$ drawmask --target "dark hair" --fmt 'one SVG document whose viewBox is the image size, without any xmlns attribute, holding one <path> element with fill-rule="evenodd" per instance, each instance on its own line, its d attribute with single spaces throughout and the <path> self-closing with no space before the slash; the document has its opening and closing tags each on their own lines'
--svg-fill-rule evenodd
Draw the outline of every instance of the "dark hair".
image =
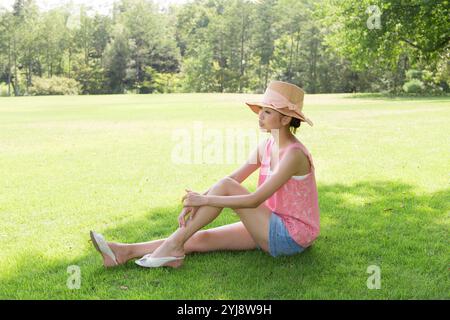
<svg viewBox="0 0 450 320">
<path fill-rule="evenodd" d="M 292 119 L 289 125 L 289 128 L 294 135 L 296 134 L 297 127 L 298 128 L 299 128 L 301 124 L 301 120 L 297 118 L 292 117 Z"/>
</svg>

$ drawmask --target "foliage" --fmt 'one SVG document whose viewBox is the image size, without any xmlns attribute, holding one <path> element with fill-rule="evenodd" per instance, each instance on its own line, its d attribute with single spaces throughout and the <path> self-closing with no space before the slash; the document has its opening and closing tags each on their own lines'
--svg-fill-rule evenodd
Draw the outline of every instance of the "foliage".
<svg viewBox="0 0 450 320">
<path fill-rule="evenodd" d="M 89 11 L 88 7 L 68 4 L 46 11 L 41 11 L 34 0 L 21 1 L 16 0 L 12 9 L 0 11 L 0 81 L 8 83 L 14 95 L 27 95 L 35 77 L 64 77 L 77 80 L 81 85 L 81 94 L 181 92 L 246 92 L 263 93 L 270 80 L 275 79 L 294 83 L 304 88 L 307 93 L 336 92 L 403 92 L 403 84 L 410 80 L 407 75 L 408 69 L 421 70 L 427 78 L 421 79 L 426 91 L 438 93 L 449 90 L 449 37 L 448 1 L 348 0 L 193 0 L 181 5 L 171 5 L 168 10 L 161 10 L 155 2 L 148 0 L 119 0 L 115 3 L 112 15 L 102 15 Z"/>
<path fill-rule="evenodd" d="M 376 68 L 390 70 L 392 74 L 388 88 L 394 91 L 398 89 L 405 79 L 405 71 L 412 66 L 432 70 L 438 77 L 437 66 L 443 61 L 447 61 L 449 56 L 450 24 L 448 17 L 450 7 L 448 1 L 420 0 L 403 1 L 393 0 L 363 0 L 359 1 L 349 0 L 327 0 L 323 8 L 322 17 L 325 24 L 330 31 L 325 38 L 325 43 L 331 47 L 341 56 L 345 57 L 351 61 L 353 70 L 364 71 Z"/>
<path fill-rule="evenodd" d="M 8 86 L 4 83 L 0 83 L 0 96 L 2 97 L 6 97 L 8 93 Z"/>
<path fill-rule="evenodd" d="M 403 85 L 403 90 L 407 93 L 421 93 L 424 91 L 425 87 L 424 83 L 421 80 L 417 79 L 413 79 L 411 80 L 410 80 Z"/>
<path fill-rule="evenodd" d="M 33 81 L 33 85 L 31 86 L 29 91 L 30 95 L 78 95 L 81 91 L 81 85 L 76 80 L 62 77 L 55 76 L 51 78 L 45 78 L 35 77 Z"/>
</svg>

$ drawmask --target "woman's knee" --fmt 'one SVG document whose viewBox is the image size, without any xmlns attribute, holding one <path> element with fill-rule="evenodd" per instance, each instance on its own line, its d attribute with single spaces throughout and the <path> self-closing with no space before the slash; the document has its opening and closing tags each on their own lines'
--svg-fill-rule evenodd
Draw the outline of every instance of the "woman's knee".
<svg viewBox="0 0 450 320">
<path fill-rule="evenodd" d="M 225 177 L 216 183 L 213 188 L 215 191 L 215 192 L 219 191 L 223 194 L 225 195 L 229 193 L 230 189 L 234 186 L 239 184 L 238 182 L 233 179 L 229 177 Z"/>
<path fill-rule="evenodd" d="M 202 252 L 207 251 L 207 247 L 209 242 L 209 238 L 210 236 L 208 231 L 206 230 L 200 230 L 193 234 L 185 244 L 184 247 L 186 253 L 195 252 Z"/>
</svg>

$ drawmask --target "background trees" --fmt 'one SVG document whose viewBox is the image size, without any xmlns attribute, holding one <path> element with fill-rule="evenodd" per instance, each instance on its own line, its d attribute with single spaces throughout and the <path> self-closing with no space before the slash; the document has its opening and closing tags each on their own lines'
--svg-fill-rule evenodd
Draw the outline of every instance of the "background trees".
<svg viewBox="0 0 450 320">
<path fill-rule="evenodd" d="M 389 0 L 363 0 L 359 1 L 345 0 L 331 0 L 324 2 L 324 23 L 334 31 L 326 35 L 326 43 L 332 47 L 342 56 L 347 58 L 351 63 L 353 69 L 359 71 L 366 71 L 377 66 L 375 70 L 386 84 L 386 89 L 393 91 L 399 91 L 404 82 L 407 69 L 416 68 L 432 72 L 434 76 L 433 84 L 442 83 L 448 75 L 449 45 L 450 37 L 449 2 L 440 0 L 413 0 L 409 1 Z"/>
<path fill-rule="evenodd" d="M 1 93 L 15 95 L 38 94 L 47 87 L 47 83 L 75 83 L 81 94 L 179 92 L 262 92 L 270 79 L 278 79 L 298 84 L 310 93 L 387 91 L 396 93 L 417 91 L 439 93 L 449 89 L 449 1 L 347 0 L 195 0 L 163 10 L 152 0 L 117 0 L 111 15 L 101 15 L 83 7 L 65 6 L 42 12 L 33 0 L 16 0 L 12 8 L 0 11 L 0 83 Z M 71 79 L 75 82 L 61 80 L 49 82 L 43 80 L 53 77 Z M 413 77 L 414 69 L 422 75 Z"/>
</svg>

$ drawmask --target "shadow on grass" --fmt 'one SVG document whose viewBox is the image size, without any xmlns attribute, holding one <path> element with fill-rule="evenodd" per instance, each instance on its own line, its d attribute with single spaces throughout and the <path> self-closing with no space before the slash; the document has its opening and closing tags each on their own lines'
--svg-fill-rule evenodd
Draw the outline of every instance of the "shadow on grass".
<svg viewBox="0 0 450 320">
<path fill-rule="evenodd" d="M 420 95 L 412 94 L 398 95 L 379 93 L 356 93 L 354 94 L 350 93 L 343 98 L 345 99 L 364 99 L 394 101 L 403 101 L 418 100 L 445 101 L 450 101 L 450 94 L 436 95 Z"/>
<path fill-rule="evenodd" d="M 383 181 L 367 181 L 349 185 L 336 184 L 319 186 L 321 216 L 321 234 L 313 246 L 300 255 L 276 258 L 257 250 L 251 251 L 215 252 L 189 255 L 181 269 L 146 269 L 138 267 L 131 261 L 126 265 L 106 270 L 101 265 L 100 256 L 88 242 L 89 236 L 86 231 L 86 254 L 75 258 L 46 259 L 37 253 L 21 253 L 13 276 L 1 278 L 2 290 L 0 297 L 8 299 L 234 299 L 324 299 L 445 298 L 448 291 L 447 253 L 445 221 L 448 217 L 450 189 L 430 194 L 416 194 L 413 186 L 397 182 Z M 171 208 L 153 208 L 143 217 L 109 230 L 98 230 L 111 240 L 125 242 L 141 242 L 168 236 L 175 228 L 172 217 L 168 221 L 167 212 L 179 212 L 180 206 Z M 367 290 L 368 265 L 379 265 L 382 270 L 383 290 Z M 77 290 L 68 290 L 67 283 L 69 265 L 78 265 L 82 273 L 81 289 Z M 227 208 L 217 220 L 230 219 L 231 211 Z"/>
</svg>

